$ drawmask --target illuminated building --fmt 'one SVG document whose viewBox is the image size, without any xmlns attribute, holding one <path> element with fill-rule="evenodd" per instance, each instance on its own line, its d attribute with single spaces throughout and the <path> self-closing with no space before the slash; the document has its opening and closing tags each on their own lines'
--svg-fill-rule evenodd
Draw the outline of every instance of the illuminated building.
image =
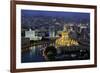
<svg viewBox="0 0 100 73">
<path fill-rule="evenodd" d="M 67 26 L 64 26 L 64 28 L 62 32 L 60 33 L 61 35 L 61 37 L 55 40 L 57 41 L 54 43 L 56 43 L 56 47 L 67 46 L 79 45 L 77 44 L 79 43 L 75 40 L 71 38 L 70 39 L 68 28 Z"/>
<path fill-rule="evenodd" d="M 36 30 L 33 30 L 29 29 L 29 31 L 25 31 L 25 38 L 29 38 L 31 40 L 41 40 L 42 38 L 43 37 L 37 36 L 35 35 L 40 31 Z"/>
</svg>

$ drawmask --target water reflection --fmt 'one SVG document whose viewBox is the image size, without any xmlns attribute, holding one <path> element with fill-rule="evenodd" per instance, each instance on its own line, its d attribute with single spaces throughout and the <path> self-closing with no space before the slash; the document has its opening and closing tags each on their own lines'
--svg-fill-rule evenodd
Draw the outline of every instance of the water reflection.
<svg viewBox="0 0 100 73">
<path fill-rule="evenodd" d="M 62 61 L 67 60 L 65 61 L 70 60 L 85 60 L 90 59 L 90 52 L 89 47 L 79 46 L 73 46 L 69 47 L 64 47 L 56 48 L 57 50 L 57 54 L 55 55 L 55 59 L 53 60 L 52 61 Z M 22 52 L 21 57 L 22 55 L 21 60 L 22 63 L 33 62 L 40 62 L 51 61 L 51 60 L 46 59 L 44 55 L 43 54 L 44 50 L 48 47 L 46 46 L 51 46 L 49 45 L 45 45 L 41 44 L 43 45 L 37 45 L 30 47 L 29 46 L 29 51 Z M 49 58 L 52 58 L 50 56 L 49 54 Z M 50 52 L 49 53 L 50 55 Z"/>
<path fill-rule="evenodd" d="M 39 45 L 35 46 L 29 47 L 29 51 L 23 52 L 22 53 L 22 60 L 20 61 L 25 62 L 38 62 L 45 61 L 45 58 L 43 56 L 43 52 L 42 54 L 44 47 L 45 49 L 44 45 Z"/>
</svg>

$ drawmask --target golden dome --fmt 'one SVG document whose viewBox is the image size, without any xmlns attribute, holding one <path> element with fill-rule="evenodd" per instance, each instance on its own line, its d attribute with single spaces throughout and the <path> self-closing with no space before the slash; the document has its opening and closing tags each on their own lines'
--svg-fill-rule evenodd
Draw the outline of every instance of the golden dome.
<svg viewBox="0 0 100 73">
<path fill-rule="evenodd" d="M 61 37 L 55 40 L 57 41 L 54 43 L 56 43 L 56 47 L 65 46 L 79 45 L 77 44 L 79 43 L 75 40 L 69 37 L 69 32 L 67 31 L 65 31 L 65 27 L 64 26 L 64 31 L 61 32 Z"/>
</svg>

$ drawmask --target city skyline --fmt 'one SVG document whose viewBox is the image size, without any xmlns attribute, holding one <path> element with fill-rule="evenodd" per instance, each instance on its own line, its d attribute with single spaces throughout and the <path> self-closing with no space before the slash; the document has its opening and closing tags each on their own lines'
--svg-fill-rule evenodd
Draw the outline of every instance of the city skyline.
<svg viewBox="0 0 100 73">
<path fill-rule="evenodd" d="M 69 23 L 73 23 L 73 24 L 77 25 L 81 23 L 84 24 L 88 24 L 89 27 L 90 23 L 90 14 L 89 13 L 85 13 L 73 12 L 63 12 L 49 11 L 44 11 L 30 10 L 21 10 L 21 15 L 22 19 L 21 17 L 22 25 L 22 29 L 24 27 L 28 29 L 30 28 L 35 29 L 39 29 L 44 28 L 48 29 L 50 27 L 55 27 L 55 29 L 62 29 L 63 27 L 62 26 Z"/>
<path fill-rule="evenodd" d="M 73 60 L 83 60 L 90 59 L 90 15 L 89 13 L 71 12 L 66 12 L 46 11 L 28 10 L 21 10 L 21 48 L 22 54 L 21 52 L 22 57 L 21 61 L 22 63 L 31 62 L 37 62 L 52 61 L 56 61 Z"/>
</svg>

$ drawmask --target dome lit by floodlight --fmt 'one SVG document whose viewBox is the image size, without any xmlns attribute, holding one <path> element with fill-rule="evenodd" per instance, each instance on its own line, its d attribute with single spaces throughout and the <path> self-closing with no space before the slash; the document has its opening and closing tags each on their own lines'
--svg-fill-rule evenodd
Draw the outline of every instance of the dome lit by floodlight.
<svg viewBox="0 0 100 73">
<path fill-rule="evenodd" d="M 62 32 L 60 33 L 61 35 L 62 36 L 55 41 L 57 42 L 55 42 L 57 47 L 64 46 L 68 46 L 79 45 L 77 41 L 71 38 L 70 38 L 68 30 L 66 26 L 64 26 L 64 28 Z"/>
</svg>

